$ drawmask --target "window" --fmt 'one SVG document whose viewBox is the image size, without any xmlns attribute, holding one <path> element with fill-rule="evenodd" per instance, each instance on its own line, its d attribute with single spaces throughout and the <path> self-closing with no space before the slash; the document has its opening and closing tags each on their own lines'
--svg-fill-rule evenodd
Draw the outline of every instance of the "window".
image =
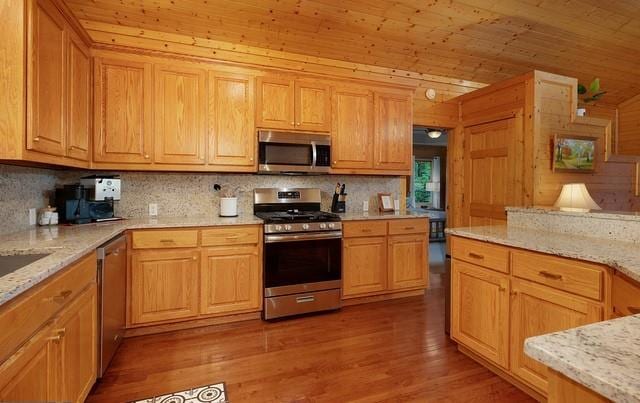
<svg viewBox="0 0 640 403">
<path fill-rule="evenodd" d="M 414 164 L 414 174 L 413 178 L 414 198 L 416 207 L 427 207 L 431 205 L 432 201 L 432 192 L 426 191 L 425 188 L 426 183 L 431 182 L 432 180 L 433 161 L 426 159 L 415 159 Z"/>
</svg>

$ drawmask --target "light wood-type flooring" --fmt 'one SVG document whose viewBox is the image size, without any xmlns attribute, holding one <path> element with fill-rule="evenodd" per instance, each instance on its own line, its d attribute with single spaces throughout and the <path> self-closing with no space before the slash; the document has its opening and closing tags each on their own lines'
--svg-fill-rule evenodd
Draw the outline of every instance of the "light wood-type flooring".
<svg viewBox="0 0 640 403">
<path fill-rule="evenodd" d="M 456 346 L 444 332 L 444 299 L 440 273 L 431 276 L 432 288 L 423 296 L 347 307 L 338 312 L 267 323 L 260 320 L 126 339 L 114 359 L 103 379 L 97 383 L 88 402 L 124 402 L 221 381 L 226 382 L 230 403 L 253 402 L 531 402 L 531 398 L 456 350 Z"/>
</svg>

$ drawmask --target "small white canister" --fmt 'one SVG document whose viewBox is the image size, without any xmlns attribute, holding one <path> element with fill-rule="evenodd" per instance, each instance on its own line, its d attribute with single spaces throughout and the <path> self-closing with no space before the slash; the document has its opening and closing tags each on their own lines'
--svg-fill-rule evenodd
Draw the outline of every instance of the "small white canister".
<svg viewBox="0 0 640 403">
<path fill-rule="evenodd" d="M 237 197 L 220 197 L 220 211 L 219 215 L 222 217 L 235 217 L 238 215 L 237 210 Z"/>
</svg>

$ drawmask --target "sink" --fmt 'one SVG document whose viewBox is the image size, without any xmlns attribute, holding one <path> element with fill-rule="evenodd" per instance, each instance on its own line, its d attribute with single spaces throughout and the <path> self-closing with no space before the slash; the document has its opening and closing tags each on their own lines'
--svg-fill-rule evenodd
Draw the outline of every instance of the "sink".
<svg viewBox="0 0 640 403">
<path fill-rule="evenodd" d="M 0 256 L 0 277 L 2 277 L 49 255 L 51 253 L 41 253 L 37 254 L 26 254 L 12 255 Z"/>
</svg>

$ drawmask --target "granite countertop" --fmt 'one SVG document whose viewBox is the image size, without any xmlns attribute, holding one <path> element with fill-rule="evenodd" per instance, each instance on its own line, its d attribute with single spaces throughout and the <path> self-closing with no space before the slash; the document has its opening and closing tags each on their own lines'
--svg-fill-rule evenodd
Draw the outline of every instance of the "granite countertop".
<svg viewBox="0 0 640 403">
<path fill-rule="evenodd" d="M 339 213 L 342 221 L 374 220 L 387 219 L 399 219 L 422 218 L 433 218 L 440 217 L 435 213 L 425 210 L 422 211 L 418 210 L 405 210 L 390 212 L 380 212 L 376 210 L 366 212 L 362 211 L 356 212 Z"/>
<path fill-rule="evenodd" d="M 539 214 L 559 216 L 567 216 L 583 218 L 590 218 L 629 221 L 640 221 L 640 212 L 632 211 L 619 211 L 597 210 L 592 210 L 584 212 L 565 211 L 549 207 L 506 207 L 505 210 L 509 213 L 516 213 Z"/>
<path fill-rule="evenodd" d="M 603 264 L 618 270 L 633 279 L 640 282 L 640 250 L 637 243 L 601 238 L 579 236 L 535 230 L 522 227 L 504 226 L 482 226 L 480 227 L 454 228 L 445 230 L 448 234 L 515 247 L 571 258 Z"/>
<path fill-rule="evenodd" d="M 0 306 L 6 302 L 44 280 L 86 254 L 92 251 L 119 234 L 126 230 L 135 229 L 237 225 L 262 224 L 262 220 L 250 214 L 232 218 L 214 217 L 168 217 L 128 219 L 119 221 L 72 226 L 64 226 L 40 227 L 15 233 L 0 236 L 0 255 L 51 253 L 49 255 L 0 278 Z"/>
<path fill-rule="evenodd" d="M 588 325 L 568 330 L 530 338 L 525 341 L 525 353 L 540 362 L 609 399 L 616 402 L 640 402 L 640 314 Z"/>
</svg>

